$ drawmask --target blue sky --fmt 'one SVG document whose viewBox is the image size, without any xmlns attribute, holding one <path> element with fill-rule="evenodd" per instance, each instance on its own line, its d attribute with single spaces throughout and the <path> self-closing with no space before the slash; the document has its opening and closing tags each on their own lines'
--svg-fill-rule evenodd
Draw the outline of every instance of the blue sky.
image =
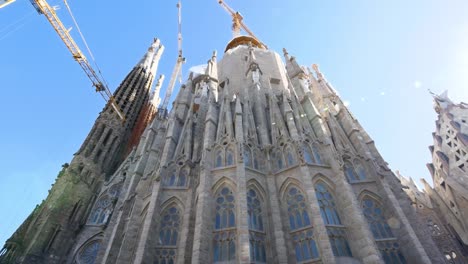
<svg viewBox="0 0 468 264">
<path fill-rule="evenodd" d="M 244 15 L 244 21 L 257 36 L 272 49 L 278 52 L 284 47 L 303 65 L 319 64 L 322 72 L 349 104 L 350 109 L 375 141 L 380 152 L 392 168 L 416 179 L 424 177 L 431 182 L 425 164 L 431 160 L 428 150 L 436 116 L 427 89 L 438 92 L 448 89 L 451 100 L 468 102 L 468 2 L 463 0 L 443 1 L 417 0 L 369 1 L 328 1 L 230 0 L 229 4 Z M 37 14 L 29 1 L 20 0 L 0 10 L 0 112 L 3 120 L 0 132 L 0 164 L 2 168 L 0 194 L 0 245 L 8 238 L 39 202 L 44 199 L 63 163 L 69 162 L 87 134 L 104 103 L 44 17 Z M 154 37 L 159 37 L 166 48 L 158 71 L 169 77 L 177 55 L 177 16 L 176 1 L 84 1 L 68 0 L 111 90 L 115 89 L 144 53 Z M 183 67 L 184 77 L 191 66 L 206 63 L 213 50 L 218 50 L 219 58 L 231 36 L 231 19 L 215 0 L 183 1 L 183 47 L 187 62 Z M 50 0 L 50 4 L 62 7 L 57 12 L 67 27 L 73 26 L 62 1 Z M 76 29 L 72 29 L 72 34 L 82 48 Z"/>
</svg>

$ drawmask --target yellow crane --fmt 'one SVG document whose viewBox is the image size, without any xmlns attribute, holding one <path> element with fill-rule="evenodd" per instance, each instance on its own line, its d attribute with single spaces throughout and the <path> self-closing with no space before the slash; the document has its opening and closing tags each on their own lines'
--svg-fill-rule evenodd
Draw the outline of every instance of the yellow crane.
<svg viewBox="0 0 468 264">
<path fill-rule="evenodd" d="M 167 118 L 167 107 L 175 85 L 178 75 L 181 79 L 181 72 L 182 64 L 186 61 L 182 54 L 182 44 L 181 21 L 181 4 L 180 0 L 179 0 L 177 4 L 178 12 L 178 55 L 175 67 L 174 67 L 168 86 L 166 90 L 165 96 L 160 107 L 158 109 L 158 116 L 161 118 Z"/>
<path fill-rule="evenodd" d="M 243 16 L 238 12 L 234 10 L 222 0 L 217 1 L 232 17 L 233 24 L 232 27 L 233 33 L 233 37 L 237 37 L 240 36 L 240 29 L 242 28 L 249 35 L 260 42 L 260 41 L 255 35 L 243 22 Z M 262 43 L 262 44 L 266 49 L 266 47 L 267 46 Z"/>
<path fill-rule="evenodd" d="M 116 103 L 115 104 L 114 98 L 111 92 L 107 86 L 101 79 L 102 77 L 99 76 L 90 64 L 74 40 L 57 15 L 54 8 L 49 5 L 45 0 L 29 0 L 36 9 L 39 14 L 43 14 L 45 16 L 71 53 L 73 57 L 78 63 L 91 81 L 96 91 L 100 93 L 103 98 L 114 110 L 123 123 L 126 120 L 124 115 Z M 69 8 L 66 2 L 65 0 L 68 9 Z"/>
<path fill-rule="evenodd" d="M 0 0 L 0 8 L 2 8 L 16 1 L 17 0 Z"/>
</svg>

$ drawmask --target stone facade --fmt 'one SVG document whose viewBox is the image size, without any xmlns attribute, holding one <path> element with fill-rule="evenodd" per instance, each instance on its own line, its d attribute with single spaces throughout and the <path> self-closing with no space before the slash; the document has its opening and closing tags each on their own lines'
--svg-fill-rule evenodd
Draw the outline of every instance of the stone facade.
<svg viewBox="0 0 468 264">
<path fill-rule="evenodd" d="M 468 188 L 468 105 L 464 103 L 456 104 L 449 99 L 446 91 L 440 95 L 434 95 L 434 108 L 438 115 L 436 123 L 436 130 L 433 134 L 434 145 L 430 146 L 433 162 L 427 165 L 433 180 L 433 188 L 423 179 L 424 191 L 419 191 L 413 181 L 399 176 L 417 212 L 424 219 L 422 225 L 428 227 L 437 245 L 446 258 L 447 263 L 468 263 Z"/>
<path fill-rule="evenodd" d="M 215 51 L 206 65 L 198 67 L 181 87 L 168 117 L 156 117 L 144 131 L 136 148 L 94 188 L 89 206 L 75 217 L 82 223 L 68 234 L 70 245 L 56 263 L 251 263 L 444 263 L 444 258 L 428 231 L 420 226 L 422 219 L 413 207 L 399 180 L 389 169 L 369 136 L 349 111 L 315 64 L 312 71 L 301 66 L 284 50 L 284 62 L 278 54 L 252 38 L 243 36 L 232 39 L 219 62 Z M 29 251 L 16 252 L 7 247 L 4 256 L 14 255 L 17 263 L 51 263 L 39 259 L 32 262 L 24 262 Z M 46 249 L 42 254 L 51 255 L 53 251 Z M 87 139 L 85 146 L 93 139 Z"/>
</svg>

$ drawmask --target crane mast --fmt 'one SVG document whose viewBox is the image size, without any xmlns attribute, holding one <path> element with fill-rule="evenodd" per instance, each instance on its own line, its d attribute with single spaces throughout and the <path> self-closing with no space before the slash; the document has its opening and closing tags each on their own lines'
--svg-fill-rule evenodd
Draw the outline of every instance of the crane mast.
<svg viewBox="0 0 468 264">
<path fill-rule="evenodd" d="M 179 0 L 177 4 L 178 12 L 178 55 L 177 60 L 170 79 L 168 86 L 166 90 L 165 96 L 161 105 L 158 109 L 158 116 L 161 118 L 166 118 L 168 113 L 167 108 L 170 99 L 178 76 L 181 76 L 181 72 L 182 64 L 186 61 L 182 54 L 182 44 L 181 21 L 181 4 L 180 0 Z"/>
<path fill-rule="evenodd" d="M 47 19 L 64 43 L 68 49 L 72 54 L 73 57 L 78 63 L 91 81 L 96 91 L 100 93 L 103 98 L 114 110 L 123 123 L 125 121 L 125 117 L 116 103 L 115 104 L 114 98 L 111 92 L 101 79 L 94 69 L 92 67 L 82 52 L 61 21 L 57 15 L 54 9 L 44 0 L 29 0 L 36 9 L 39 14 L 43 14 Z"/>
<path fill-rule="evenodd" d="M 241 28 L 250 36 L 254 38 L 259 41 L 260 41 L 255 35 L 243 22 L 243 16 L 238 12 L 234 10 L 222 0 L 217 1 L 232 17 L 233 25 L 232 24 L 233 36 L 234 38 L 239 36 L 240 34 L 240 30 Z M 267 46 L 262 43 L 265 47 Z"/>
</svg>

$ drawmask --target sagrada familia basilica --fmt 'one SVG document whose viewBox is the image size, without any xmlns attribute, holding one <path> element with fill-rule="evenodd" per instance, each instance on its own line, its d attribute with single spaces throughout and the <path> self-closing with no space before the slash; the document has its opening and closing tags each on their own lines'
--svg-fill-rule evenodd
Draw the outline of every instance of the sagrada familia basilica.
<svg viewBox="0 0 468 264">
<path fill-rule="evenodd" d="M 413 181 L 391 171 L 375 146 L 374 142 L 343 102 L 316 64 L 310 68 L 299 65 L 295 57 L 282 50 L 282 56 L 251 36 L 239 36 L 229 41 L 223 53 L 207 51 L 207 65 L 195 67 L 181 87 L 169 113 L 161 114 L 157 112 L 158 94 L 150 89 L 156 81 L 158 64 L 164 47 L 156 38 L 143 57 L 125 78 L 113 95 L 126 118 L 124 125 L 108 104 L 99 115 L 91 131 L 70 163 L 64 165 L 47 197 L 30 215 L 11 237 L 0 252 L 0 263 L 140 264 L 147 263 L 388 263 L 468 263 L 468 104 L 455 104 L 445 94 L 434 95 L 435 109 L 438 114 L 431 151 L 434 161 L 427 166 L 434 180 L 433 187 L 426 183 L 424 191 L 419 191 Z"/>
</svg>

